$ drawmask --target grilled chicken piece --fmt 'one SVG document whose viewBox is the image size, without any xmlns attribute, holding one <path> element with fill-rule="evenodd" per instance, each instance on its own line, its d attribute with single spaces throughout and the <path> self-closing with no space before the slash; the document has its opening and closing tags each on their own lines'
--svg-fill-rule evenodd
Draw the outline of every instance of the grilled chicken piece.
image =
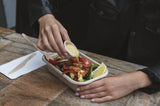
<svg viewBox="0 0 160 106">
<path fill-rule="evenodd" d="M 64 62 L 63 66 L 64 70 L 74 70 L 75 72 L 79 72 L 83 77 L 89 72 L 83 69 L 81 68 L 83 68 L 82 64 L 78 63 Z"/>
<path fill-rule="evenodd" d="M 73 70 L 77 72 L 78 72 L 82 69 L 81 68 L 76 66 L 64 64 L 63 67 L 65 70 Z"/>
<path fill-rule="evenodd" d="M 83 68 L 83 65 L 80 63 L 73 63 L 74 66 L 78 67 Z"/>
</svg>

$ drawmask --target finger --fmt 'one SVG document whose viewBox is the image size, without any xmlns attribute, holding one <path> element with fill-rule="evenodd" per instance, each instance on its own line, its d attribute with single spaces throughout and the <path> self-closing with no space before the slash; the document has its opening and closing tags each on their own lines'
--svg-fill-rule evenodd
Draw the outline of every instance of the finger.
<svg viewBox="0 0 160 106">
<path fill-rule="evenodd" d="M 58 25 L 59 25 L 61 29 L 60 30 L 62 37 L 64 41 L 69 40 L 70 42 L 70 36 L 69 38 L 68 32 L 63 26 L 62 24 L 57 21 L 56 21 Z"/>
<path fill-rule="evenodd" d="M 63 54 L 67 53 L 66 49 L 65 48 L 61 37 L 60 32 L 58 28 L 59 27 L 53 27 L 53 26 L 51 27 L 55 30 L 52 30 L 54 35 L 55 40 L 61 54 Z"/>
<path fill-rule="evenodd" d="M 105 91 L 105 87 L 103 86 L 101 86 L 96 88 L 88 90 L 87 90 L 80 92 L 78 92 L 80 96 L 81 95 L 85 95 L 98 93 L 104 91 Z"/>
<path fill-rule="evenodd" d="M 53 50 L 57 52 L 61 57 L 62 55 L 62 54 L 59 49 L 57 45 L 54 37 L 52 36 L 54 36 L 51 29 L 46 29 L 45 31 L 47 34 L 48 40 Z"/>
<path fill-rule="evenodd" d="M 63 28 L 60 32 L 61 32 L 62 37 L 64 41 L 69 40 L 67 41 L 71 41 L 69 36 L 67 30 Z"/>
<path fill-rule="evenodd" d="M 95 98 L 101 98 L 107 95 L 107 92 L 98 92 L 100 93 L 89 94 L 85 95 L 81 95 L 80 98 L 86 98 L 84 99 Z"/>
<path fill-rule="evenodd" d="M 43 51 L 46 50 L 45 46 L 43 45 L 41 36 L 39 34 L 39 37 L 37 43 L 37 47 Z"/>
<path fill-rule="evenodd" d="M 96 98 L 91 99 L 91 101 L 97 103 L 109 101 L 114 100 L 116 99 L 111 96 L 104 96 L 106 97 Z"/>
<path fill-rule="evenodd" d="M 48 39 L 46 34 L 42 31 L 42 39 L 43 43 L 47 50 L 48 49 L 50 51 L 54 52 L 54 51 L 49 43 Z"/>
<path fill-rule="evenodd" d="M 86 90 L 93 89 L 104 85 L 103 81 L 102 83 L 103 80 L 104 79 L 100 80 L 99 80 L 87 85 L 81 86 L 78 88 L 77 87 L 77 91 L 81 91 L 79 92 Z"/>
</svg>

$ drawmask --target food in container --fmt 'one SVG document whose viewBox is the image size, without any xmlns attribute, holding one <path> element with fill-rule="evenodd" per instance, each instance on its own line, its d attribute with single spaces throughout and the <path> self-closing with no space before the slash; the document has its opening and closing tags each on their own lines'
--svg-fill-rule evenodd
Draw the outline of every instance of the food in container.
<svg viewBox="0 0 160 106">
<path fill-rule="evenodd" d="M 84 54 L 78 51 L 78 50 L 73 43 L 69 41 L 65 41 L 64 43 L 65 47 L 70 55 L 72 56 L 68 58 L 64 58 L 64 59 L 57 55 L 58 56 L 54 56 L 55 58 L 48 61 L 47 60 L 44 56 L 43 59 L 47 64 L 50 72 L 54 74 L 54 75 L 60 79 L 69 86 L 75 91 L 78 86 L 81 85 L 85 85 L 102 78 L 108 75 L 108 70 L 104 63 L 101 64 L 101 65 L 95 61 Z"/>
</svg>

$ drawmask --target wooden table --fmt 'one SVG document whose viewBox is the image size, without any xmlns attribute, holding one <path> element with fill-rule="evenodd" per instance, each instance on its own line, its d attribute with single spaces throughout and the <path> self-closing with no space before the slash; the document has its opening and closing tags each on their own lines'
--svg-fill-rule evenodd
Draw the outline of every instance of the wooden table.
<svg viewBox="0 0 160 106">
<path fill-rule="evenodd" d="M 127 106 L 154 106 L 158 105 L 160 106 L 160 94 L 159 92 L 151 95 L 138 91 L 135 92 L 125 97 L 113 101 L 102 103 L 91 103 L 89 99 L 88 100 L 79 98 L 74 96 L 74 92 L 69 88 L 62 82 L 55 77 L 48 71 L 47 66 L 44 66 L 26 75 L 20 77 L 14 80 L 11 80 L 6 77 L 2 74 L 0 72 L 0 106 Z M 21 35 L 14 32 L 14 31 L 3 28 L 0 28 L 0 65 L 4 63 L 8 62 L 14 59 L 30 53 L 35 51 L 35 48 L 31 46 L 28 42 L 23 39 Z M 108 66 L 109 70 L 109 75 L 117 74 L 122 73 L 131 72 L 144 67 L 144 66 L 134 64 L 116 59 L 111 58 L 93 53 L 92 53 L 85 51 L 81 51 L 86 54 L 90 57 L 94 59 L 99 62 L 103 62 Z M 31 38 L 35 43 L 38 39 L 32 38 Z"/>
</svg>

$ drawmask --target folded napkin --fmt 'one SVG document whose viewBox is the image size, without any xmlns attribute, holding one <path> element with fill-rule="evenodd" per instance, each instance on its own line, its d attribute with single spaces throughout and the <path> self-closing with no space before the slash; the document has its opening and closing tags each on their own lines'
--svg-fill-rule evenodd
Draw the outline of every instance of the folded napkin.
<svg viewBox="0 0 160 106">
<path fill-rule="evenodd" d="M 34 52 L 25 56 L 19 58 L 11 61 L 2 65 L 0 65 L 0 72 L 11 79 L 14 79 L 21 76 L 22 75 L 26 74 L 39 68 L 45 65 L 47 63 L 43 62 L 42 57 L 43 56 L 39 51 L 35 51 L 37 52 Z"/>
</svg>

